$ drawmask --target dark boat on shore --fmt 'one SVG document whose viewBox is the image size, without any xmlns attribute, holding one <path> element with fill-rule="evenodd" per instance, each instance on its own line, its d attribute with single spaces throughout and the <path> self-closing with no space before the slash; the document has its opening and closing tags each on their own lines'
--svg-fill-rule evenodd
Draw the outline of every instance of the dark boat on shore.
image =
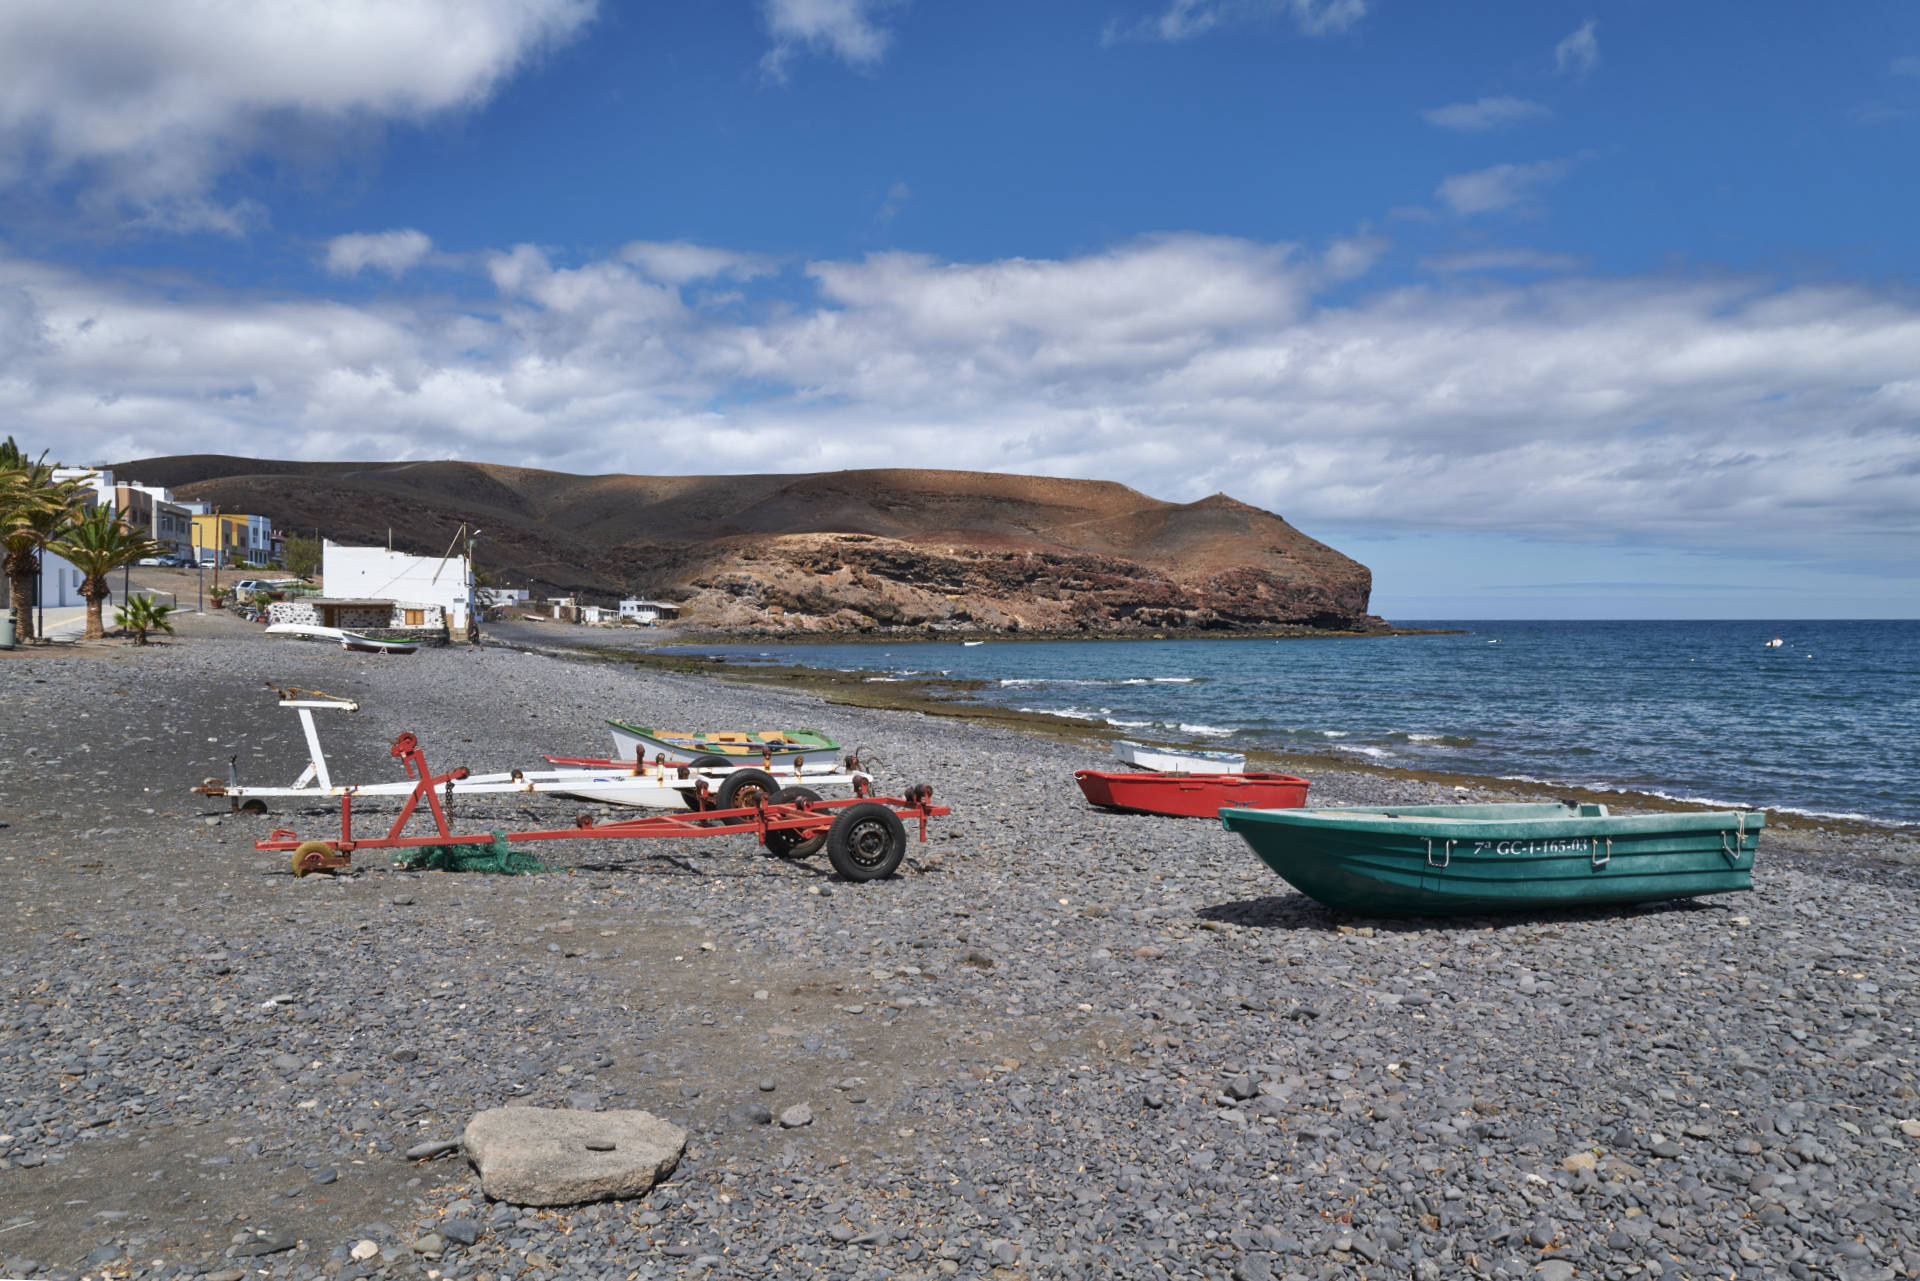
<svg viewBox="0 0 1920 1281">
<path fill-rule="evenodd" d="M 1224 828 L 1241 835 L 1263 862 L 1295 888 L 1331 908 L 1363 915 L 1432 916 L 1579 907 L 1596 904 L 1644 902 L 1752 889 L 1751 873 L 1764 814 L 1748 812 L 1684 812 L 1613 816 L 1601 804 L 1524 803 L 1283 810 L 1221 809 Z"/>
<path fill-rule="evenodd" d="M 1289 775 L 1261 773 L 1239 774 L 1106 773 L 1084 769 L 1074 774 L 1087 800 L 1096 806 L 1166 816 L 1212 818 L 1224 807 L 1257 808 L 1291 808 L 1303 805 L 1309 785 L 1308 780 Z"/>
</svg>

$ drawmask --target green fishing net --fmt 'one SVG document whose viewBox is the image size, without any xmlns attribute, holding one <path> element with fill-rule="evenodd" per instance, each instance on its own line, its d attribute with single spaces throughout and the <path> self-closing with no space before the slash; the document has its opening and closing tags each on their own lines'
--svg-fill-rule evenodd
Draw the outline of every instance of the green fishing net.
<svg viewBox="0 0 1920 1281">
<path fill-rule="evenodd" d="M 434 870 L 452 872 L 477 872 L 507 875 L 522 875 L 551 871 L 550 867 L 529 852 L 514 849 L 507 839 L 504 831 L 495 828 L 492 841 L 485 844 L 434 845 L 404 848 L 392 855 L 391 864 L 404 870 Z"/>
</svg>

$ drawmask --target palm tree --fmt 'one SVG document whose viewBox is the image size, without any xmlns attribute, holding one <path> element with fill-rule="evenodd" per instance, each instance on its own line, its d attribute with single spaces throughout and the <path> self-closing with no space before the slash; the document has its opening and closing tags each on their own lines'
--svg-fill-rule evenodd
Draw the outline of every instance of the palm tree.
<svg viewBox="0 0 1920 1281">
<path fill-rule="evenodd" d="M 28 607 L 34 596 L 43 550 L 51 538 L 78 514 L 89 495 L 78 480 L 55 481 L 44 454 L 37 460 L 29 458 L 9 436 L 0 446 L 0 569 L 9 581 L 10 597 L 16 612 L 19 637 L 30 640 L 35 635 L 33 613 Z"/>
<path fill-rule="evenodd" d="M 162 550 L 162 546 L 100 507 L 69 523 L 60 536 L 47 544 L 48 548 L 69 561 L 82 575 L 80 592 L 88 604 L 84 639 L 97 639 L 103 637 L 102 603 L 111 594 L 109 576 L 114 570 Z"/>
<path fill-rule="evenodd" d="M 123 606 L 117 609 L 116 624 L 132 635 L 136 645 L 147 646 L 149 631 L 174 632 L 174 627 L 168 618 L 175 606 L 159 603 L 149 595 L 132 596 Z"/>
</svg>

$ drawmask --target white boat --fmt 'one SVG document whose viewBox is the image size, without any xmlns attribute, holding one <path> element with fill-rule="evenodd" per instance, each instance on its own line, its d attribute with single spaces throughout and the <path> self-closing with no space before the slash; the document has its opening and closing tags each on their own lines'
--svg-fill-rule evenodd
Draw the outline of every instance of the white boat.
<svg viewBox="0 0 1920 1281">
<path fill-rule="evenodd" d="M 341 631 L 340 642 L 343 648 L 350 651 L 406 655 L 415 653 L 419 647 L 419 643 L 414 641 L 402 641 L 371 638 L 353 632 Z"/>
<path fill-rule="evenodd" d="M 750 780 L 762 791 L 767 784 L 755 775 L 771 775 L 776 789 L 802 784 L 810 788 L 844 786 L 851 791 L 873 779 L 863 771 L 809 769 L 802 775 L 788 762 L 768 769 L 754 761 L 738 765 L 698 768 L 675 765 L 608 768 L 563 767 L 470 774 L 445 784 L 450 795 L 521 793 L 543 794 L 636 807 L 686 809 L 703 782 L 711 796 L 705 808 L 721 808 Z M 243 785 L 231 774 L 225 783 L 210 778 L 192 790 L 198 794 L 251 800 L 255 809 L 265 805 L 264 798 L 406 797 L 415 792 L 416 780 L 344 786 L 333 781 L 312 717 L 313 710 L 358 711 L 356 701 L 309 693 L 306 697 L 283 696 L 279 704 L 298 714 L 309 754 L 309 764 L 292 785 L 281 787 Z"/>
<path fill-rule="evenodd" d="M 1247 758 L 1240 753 L 1151 746 L 1127 740 L 1117 740 L 1112 745 L 1114 755 L 1121 761 L 1141 769 L 1158 772 L 1200 774 L 1244 773 Z"/>
<path fill-rule="evenodd" d="M 1770 639 L 1766 642 L 1764 647 L 1771 648 L 1776 648 L 1783 647 L 1784 643 L 1783 639 L 1778 637 Z"/>
<path fill-rule="evenodd" d="M 265 630 L 268 634 L 337 641 L 341 640 L 345 634 L 343 629 L 311 624 L 292 622 L 270 624 Z"/>
<path fill-rule="evenodd" d="M 979 640 L 973 640 L 971 641 L 962 641 L 963 647 L 970 647 L 982 645 L 986 642 Z"/>
</svg>

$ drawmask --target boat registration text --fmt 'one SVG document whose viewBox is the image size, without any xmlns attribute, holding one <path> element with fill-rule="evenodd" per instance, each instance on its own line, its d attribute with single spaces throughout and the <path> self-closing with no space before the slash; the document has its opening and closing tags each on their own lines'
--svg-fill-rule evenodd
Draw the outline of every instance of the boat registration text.
<svg viewBox="0 0 1920 1281">
<path fill-rule="evenodd" d="M 1581 854 L 1590 853 L 1593 843 L 1589 837 L 1562 839 L 1480 841 L 1473 842 L 1476 854 L 1492 854 L 1498 856 L 1527 856 L 1561 854 Z"/>
</svg>

